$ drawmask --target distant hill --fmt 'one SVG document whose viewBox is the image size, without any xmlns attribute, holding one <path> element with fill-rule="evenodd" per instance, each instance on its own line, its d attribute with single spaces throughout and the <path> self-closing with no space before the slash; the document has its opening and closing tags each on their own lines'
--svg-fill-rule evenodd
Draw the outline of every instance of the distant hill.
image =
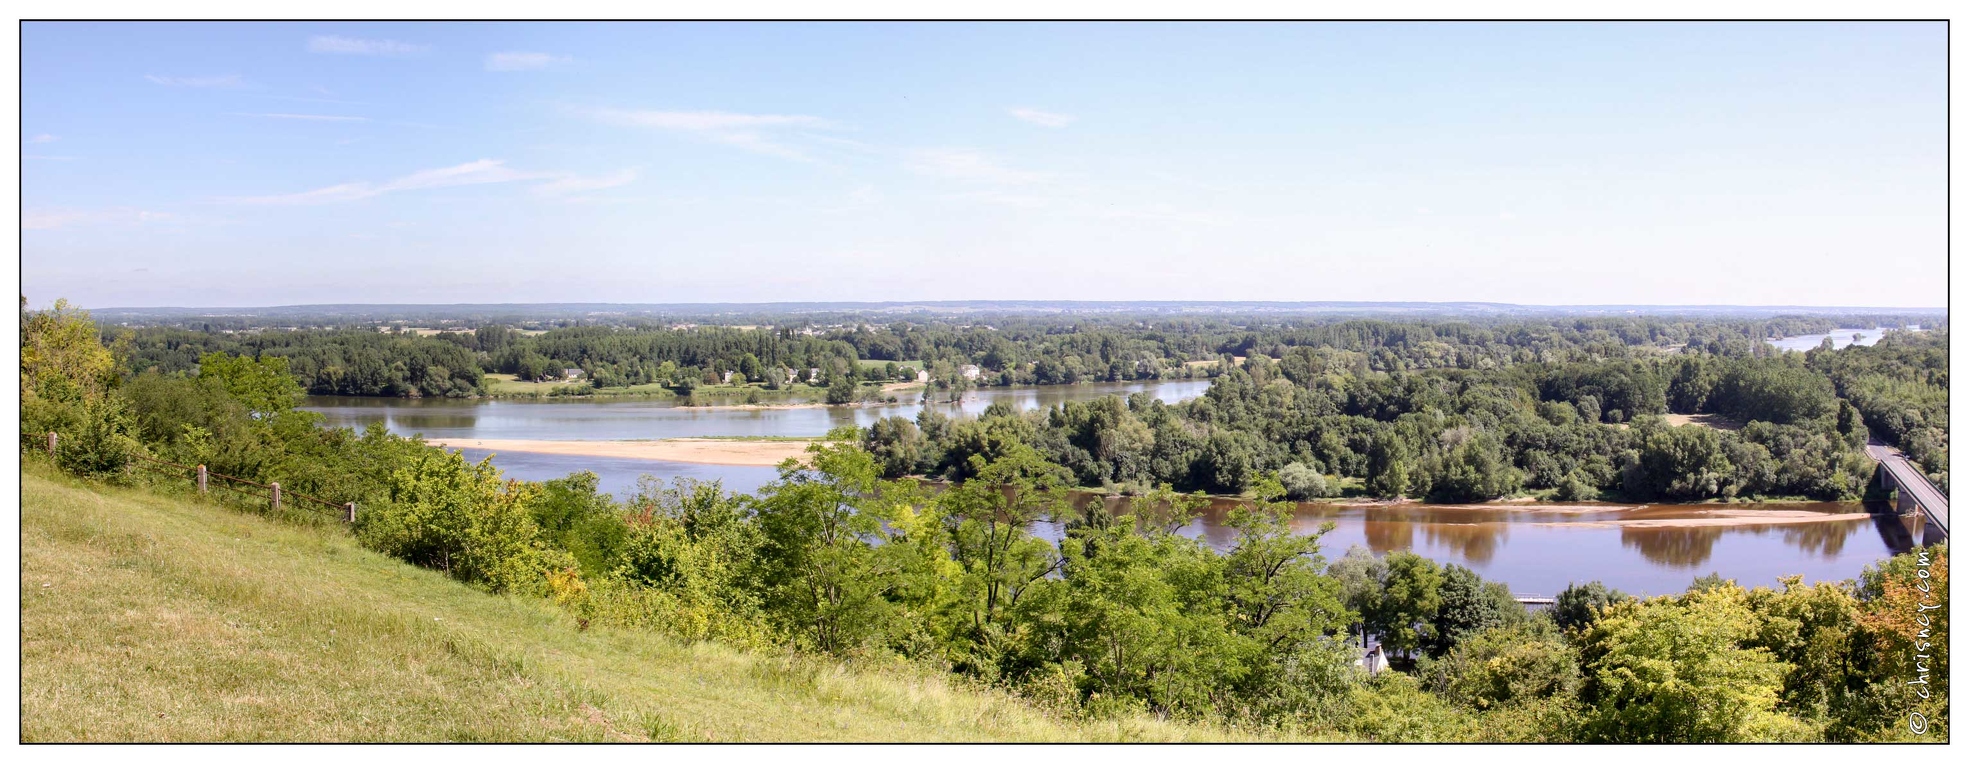
<svg viewBox="0 0 1969 764">
<path fill-rule="evenodd" d="M 1789 315 L 1891 316 L 1946 316 L 1946 308 L 1690 305 L 1522 305 L 1481 302 L 1042 301 L 978 300 L 899 302 L 638 303 L 403 304 L 332 304 L 250 307 L 197 307 L 101 308 L 90 311 L 99 320 L 114 323 L 174 322 L 204 317 L 237 319 L 378 322 L 603 319 L 647 318 L 664 320 L 736 323 L 735 319 L 783 317 L 938 317 L 1004 315 L 1288 316 L 1489 317 L 1574 315 L 1717 316 L 1755 318 Z"/>
</svg>

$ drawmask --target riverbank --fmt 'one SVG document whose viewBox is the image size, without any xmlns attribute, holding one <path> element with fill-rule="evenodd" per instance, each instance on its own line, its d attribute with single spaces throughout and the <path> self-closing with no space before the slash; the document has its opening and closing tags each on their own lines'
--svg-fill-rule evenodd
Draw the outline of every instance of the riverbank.
<svg viewBox="0 0 1969 764">
<path fill-rule="evenodd" d="M 465 398 L 480 401 L 665 401 L 681 407 L 712 409 L 769 409 L 914 403 L 929 385 L 911 381 L 861 383 L 856 401 L 846 404 L 825 404 L 826 388 L 797 382 L 776 391 L 755 383 L 701 385 L 685 396 L 669 386 L 652 383 L 626 387 L 594 388 L 584 381 L 521 382 L 509 374 L 487 374 L 482 394 Z M 1004 386 L 996 385 L 973 387 L 965 396 L 979 393 L 1002 392 L 1016 393 L 1068 389 L 1097 385 L 1131 385 L 1173 382 L 1210 382 L 1207 377 L 1111 383 L 1107 382 L 1085 382 L 1051 385 L 1024 384 Z M 418 400 L 391 396 L 349 396 L 397 400 Z"/>
<path fill-rule="evenodd" d="M 449 449 L 481 449 L 496 452 L 519 452 L 575 456 L 640 459 L 695 464 L 770 467 L 789 459 L 804 460 L 809 439 L 789 439 L 678 438 L 654 440 L 620 440 L 606 441 L 448 438 L 426 440 L 430 444 Z"/>
</svg>

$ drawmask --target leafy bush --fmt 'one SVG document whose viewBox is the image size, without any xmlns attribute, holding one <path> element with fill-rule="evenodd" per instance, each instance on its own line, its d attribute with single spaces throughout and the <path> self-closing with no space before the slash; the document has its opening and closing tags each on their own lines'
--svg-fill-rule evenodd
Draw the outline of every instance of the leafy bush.
<svg viewBox="0 0 1969 764">
<path fill-rule="evenodd" d="M 488 460 L 472 464 L 456 453 L 434 449 L 413 462 L 395 470 L 389 478 L 387 501 L 359 515 L 358 533 L 368 547 L 422 565 L 443 570 L 461 580 L 482 584 L 495 591 L 538 592 L 544 588 L 547 570 L 568 567 L 547 553 L 527 506 L 542 494 L 539 485 L 514 481 L 501 486 L 498 471 Z"/>
<path fill-rule="evenodd" d="M 1316 470 L 1300 462 L 1293 462 L 1280 469 L 1278 475 L 1278 480 L 1285 490 L 1287 497 L 1299 501 L 1340 495 L 1336 485 Z"/>
</svg>

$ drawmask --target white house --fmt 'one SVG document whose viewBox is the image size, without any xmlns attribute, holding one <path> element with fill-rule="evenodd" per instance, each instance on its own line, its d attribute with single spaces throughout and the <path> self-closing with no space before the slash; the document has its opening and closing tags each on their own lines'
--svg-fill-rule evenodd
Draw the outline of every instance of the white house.
<svg viewBox="0 0 1969 764">
<path fill-rule="evenodd" d="M 980 376 L 981 371 L 979 366 L 972 364 L 965 364 L 960 367 L 960 372 L 966 379 L 975 380 Z"/>
<path fill-rule="evenodd" d="M 929 372 L 925 370 L 917 370 L 915 378 L 918 383 L 927 383 L 930 378 Z"/>
<path fill-rule="evenodd" d="M 564 377 L 570 380 L 579 379 L 584 376 L 583 370 L 578 368 L 567 368 L 562 370 Z"/>
<path fill-rule="evenodd" d="M 1356 664 L 1366 669 L 1370 676 L 1376 675 L 1387 667 L 1387 661 L 1380 645 L 1378 644 L 1366 651 L 1362 658 L 1357 660 Z"/>
</svg>

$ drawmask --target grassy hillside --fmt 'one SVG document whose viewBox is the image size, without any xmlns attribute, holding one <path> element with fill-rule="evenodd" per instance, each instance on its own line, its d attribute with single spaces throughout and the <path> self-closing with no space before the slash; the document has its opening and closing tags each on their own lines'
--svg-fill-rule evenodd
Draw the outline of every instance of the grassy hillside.
<svg viewBox="0 0 1969 764">
<path fill-rule="evenodd" d="M 74 482 L 27 464 L 22 486 L 22 739 L 28 741 L 371 740 L 784 740 L 1176 740 L 1218 737 L 1220 733 L 1143 719 L 1082 723 L 1057 720 L 1003 694 L 961 688 L 902 668 L 887 670 L 740 652 L 710 644 L 683 645 L 651 634 L 577 630 L 572 620 L 542 601 L 493 596 L 360 548 L 342 530 L 280 524 L 196 501 Z"/>
</svg>

